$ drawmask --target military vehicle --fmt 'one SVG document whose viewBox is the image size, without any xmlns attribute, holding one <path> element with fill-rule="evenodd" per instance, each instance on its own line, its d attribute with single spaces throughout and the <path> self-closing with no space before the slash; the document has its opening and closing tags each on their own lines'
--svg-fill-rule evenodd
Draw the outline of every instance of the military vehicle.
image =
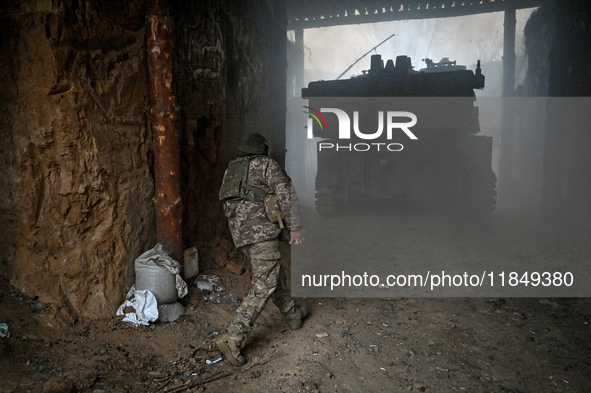
<svg viewBox="0 0 591 393">
<path fill-rule="evenodd" d="M 445 58 L 438 63 L 425 58 L 426 68 L 414 71 L 410 57 L 399 56 L 384 63 L 380 55 L 372 55 L 370 69 L 348 79 L 310 82 L 307 88 L 302 88 L 302 97 L 309 101 L 308 137 L 317 140 L 316 209 L 322 216 L 336 215 L 345 207 L 357 203 L 366 204 L 373 200 L 401 200 L 439 202 L 436 206 L 453 206 L 464 214 L 484 216 L 492 213 L 496 202 L 496 177 L 491 168 L 492 152 L 492 137 L 477 134 L 480 130 L 474 89 L 484 88 L 485 78 L 478 63 L 474 72 Z"/>
</svg>

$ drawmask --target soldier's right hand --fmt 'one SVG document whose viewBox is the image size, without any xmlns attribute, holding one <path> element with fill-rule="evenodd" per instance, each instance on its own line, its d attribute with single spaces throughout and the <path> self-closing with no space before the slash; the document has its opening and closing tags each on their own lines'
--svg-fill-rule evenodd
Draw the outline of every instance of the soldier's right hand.
<svg viewBox="0 0 591 393">
<path fill-rule="evenodd" d="M 305 231 L 302 227 L 302 229 L 295 231 L 291 231 L 291 240 L 288 244 L 293 245 L 302 244 L 304 241 L 304 237 Z"/>
</svg>

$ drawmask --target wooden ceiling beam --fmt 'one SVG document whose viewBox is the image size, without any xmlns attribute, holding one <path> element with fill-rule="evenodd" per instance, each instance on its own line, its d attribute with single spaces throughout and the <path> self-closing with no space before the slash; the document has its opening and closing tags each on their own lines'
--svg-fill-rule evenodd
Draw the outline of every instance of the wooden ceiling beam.
<svg viewBox="0 0 591 393">
<path fill-rule="evenodd" d="M 306 1 L 290 0 L 288 4 L 288 29 L 303 28 L 312 28 L 382 22 L 399 20 L 428 19 L 461 16 L 503 11 L 507 9 L 517 9 L 538 7 L 549 1 L 547 0 L 441 0 L 421 1 L 417 0 L 397 1 L 383 1 L 377 0 L 369 2 L 362 2 L 358 0 L 344 1 L 310 2 Z"/>
</svg>

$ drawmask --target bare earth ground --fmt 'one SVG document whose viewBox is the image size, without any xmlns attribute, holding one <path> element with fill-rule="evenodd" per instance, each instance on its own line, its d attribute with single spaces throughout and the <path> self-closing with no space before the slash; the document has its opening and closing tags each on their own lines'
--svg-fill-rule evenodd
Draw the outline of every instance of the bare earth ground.
<svg viewBox="0 0 591 393">
<path fill-rule="evenodd" d="M 290 332 L 275 306 L 270 303 L 261 315 L 244 351 L 248 362 L 239 369 L 223 361 L 210 366 L 205 361 L 220 357 L 212 345 L 213 337 L 223 330 L 232 316 L 236 304 L 211 304 L 190 280 L 190 294 L 183 300 L 188 313 L 173 323 L 137 327 L 120 321 L 118 317 L 68 324 L 68 318 L 51 306 L 26 297 L 0 280 L 0 321 L 8 324 L 12 337 L 2 341 L 0 349 L 0 392 L 173 392 L 196 391 L 223 392 L 385 392 L 403 391 L 424 392 L 591 392 L 591 302 L 585 298 L 306 298 L 310 313 L 302 329 Z M 479 229 L 479 235 L 486 235 L 490 244 L 519 259 L 536 258 L 546 238 L 533 236 L 529 217 L 515 219 L 495 213 L 490 219 L 493 224 Z M 206 260 L 201 265 L 202 273 L 220 277 L 222 285 L 242 298 L 246 292 L 249 274 L 237 275 Z M 420 215 L 404 214 L 401 223 L 413 228 L 413 240 L 422 227 Z M 443 221 L 434 219 L 434 225 L 423 230 L 445 232 Z M 508 235 L 523 242 L 519 248 L 512 248 L 507 243 Z M 518 235 L 520 231 L 527 231 L 526 240 Z M 397 238 L 399 245 L 410 239 Z"/>
</svg>

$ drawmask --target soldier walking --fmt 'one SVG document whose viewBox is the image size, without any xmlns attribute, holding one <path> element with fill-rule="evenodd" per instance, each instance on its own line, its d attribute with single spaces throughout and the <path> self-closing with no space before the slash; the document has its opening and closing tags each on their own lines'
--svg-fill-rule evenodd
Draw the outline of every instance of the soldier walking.
<svg viewBox="0 0 591 393">
<path fill-rule="evenodd" d="M 299 329 L 307 313 L 305 305 L 296 305 L 290 294 L 280 259 L 279 245 L 280 237 L 286 237 L 290 244 L 301 244 L 304 240 L 304 233 L 299 212 L 297 195 L 289 177 L 277 161 L 267 156 L 268 146 L 266 139 L 261 134 L 250 134 L 245 143 L 238 146 L 238 158 L 230 162 L 225 174 L 219 193 L 235 246 L 247 256 L 252 266 L 252 279 L 249 292 L 237 310 L 234 318 L 225 332 L 216 338 L 215 343 L 226 359 L 236 366 L 241 366 L 246 362 L 241 350 L 249 334 L 253 329 L 255 321 L 270 297 L 285 317 L 290 329 Z"/>
</svg>

